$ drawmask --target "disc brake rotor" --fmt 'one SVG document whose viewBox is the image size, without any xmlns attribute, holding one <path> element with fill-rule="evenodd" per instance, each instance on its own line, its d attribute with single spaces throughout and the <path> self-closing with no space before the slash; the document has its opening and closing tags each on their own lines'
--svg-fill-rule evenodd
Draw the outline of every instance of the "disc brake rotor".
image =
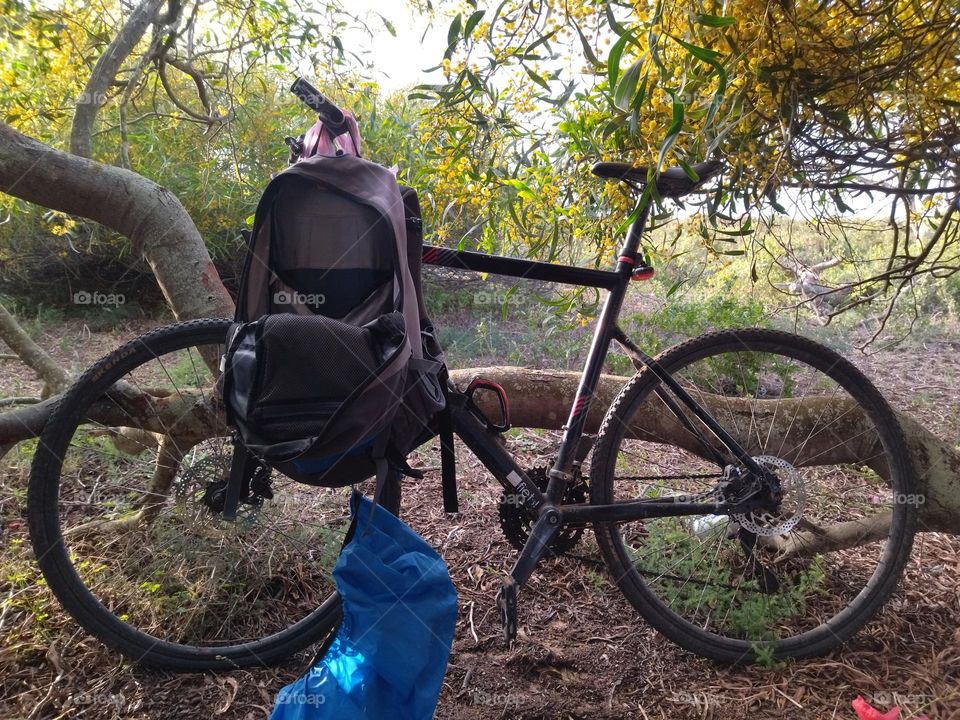
<svg viewBox="0 0 960 720">
<path fill-rule="evenodd" d="M 776 514 L 766 510 L 758 510 L 747 513 L 730 514 L 731 519 L 745 530 L 758 536 L 782 535 L 791 531 L 801 520 L 806 504 L 806 494 L 802 478 L 796 469 L 789 463 L 782 459 L 772 456 L 758 456 L 753 458 L 762 468 L 775 474 L 780 481 L 783 498 Z"/>
</svg>

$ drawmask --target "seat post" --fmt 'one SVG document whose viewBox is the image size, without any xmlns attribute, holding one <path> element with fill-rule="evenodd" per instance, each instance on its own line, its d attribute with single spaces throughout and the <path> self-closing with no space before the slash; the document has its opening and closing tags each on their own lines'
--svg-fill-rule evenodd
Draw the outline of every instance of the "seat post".
<svg viewBox="0 0 960 720">
<path fill-rule="evenodd" d="M 633 258 L 640 246 L 641 239 L 644 232 L 650 209 L 650 198 L 644 192 L 639 199 L 636 207 L 640 212 L 630 226 L 623 246 L 620 252 L 620 257 Z M 633 271 L 634 266 L 619 259 L 616 268 L 618 273 L 630 275 Z"/>
</svg>

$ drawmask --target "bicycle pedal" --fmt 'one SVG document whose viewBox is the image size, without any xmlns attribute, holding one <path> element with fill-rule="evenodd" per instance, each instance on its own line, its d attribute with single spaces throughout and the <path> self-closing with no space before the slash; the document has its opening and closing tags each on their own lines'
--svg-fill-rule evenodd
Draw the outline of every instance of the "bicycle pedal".
<svg viewBox="0 0 960 720">
<path fill-rule="evenodd" d="M 517 597 L 518 595 L 516 582 L 511 578 L 504 581 L 496 597 L 496 602 L 501 614 L 501 619 L 503 628 L 504 638 L 508 644 L 515 639 L 517 632 Z"/>
</svg>

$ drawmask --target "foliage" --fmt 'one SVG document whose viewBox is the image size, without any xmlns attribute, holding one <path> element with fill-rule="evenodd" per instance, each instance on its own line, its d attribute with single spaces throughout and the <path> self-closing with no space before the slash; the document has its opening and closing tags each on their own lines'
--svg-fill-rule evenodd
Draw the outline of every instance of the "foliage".
<svg viewBox="0 0 960 720">
<path fill-rule="evenodd" d="M 614 251 L 633 201 L 620 187 L 590 176 L 588 163 L 613 156 L 659 167 L 717 156 L 728 168 L 714 189 L 691 197 L 683 220 L 648 248 L 662 264 L 696 243 L 708 251 L 698 256 L 706 267 L 746 256 L 750 281 L 780 282 L 778 267 L 810 254 L 779 234 L 786 226 L 771 213 L 814 213 L 818 231 L 849 241 L 850 211 L 891 196 L 889 219 L 869 263 L 845 253 L 838 271 L 851 290 L 844 308 L 913 294 L 917 277 L 936 285 L 959 268 L 957 205 L 960 34 L 957 1 L 859 0 L 855 3 L 790 0 L 564 3 L 554 0 L 506 0 L 487 6 L 472 0 L 412 4 L 401 9 L 447 28 L 447 49 L 438 61 L 446 81 L 387 96 L 366 78 L 375 61 L 349 33 L 395 32 L 386 16 L 359 17 L 339 3 L 301 4 L 300 0 L 215 4 L 172 0 L 122 67 L 103 102 L 94 135 L 94 157 L 133 169 L 173 189 L 186 205 L 222 266 L 242 248 L 238 232 L 270 174 L 283 165 L 285 148 L 276 140 L 304 129 L 306 113 L 284 90 L 291 72 L 298 69 L 320 78 L 323 90 L 361 116 L 368 157 L 400 168 L 400 177 L 420 190 L 433 241 L 589 266 L 604 264 Z M 5 0 L 0 27 L 0 106 L 4 121 L 46 142 L 65 148 L 73 113 L 88 77 L 129 11 L 117 1 L 39 3 L 34 0 Z M 75 255 L 121 259 L 122 272 L 145 270 L 123 241 L 71 217 L 35 213 L 6 198 L 2 206 L 13 218 L 0 228 L 0 261 L 7 267 L 24 259 L 35 268 L 61 267 L 60 281 L 85 275 Z M 581 297 L 556 306 L 590 315 L 594 298 Z"/>
<path fill-rule="evenodd" d="M 550 259 L 608 258 L 616 226 L 629 207 L 624 198 L 588 176 L 584 162 L 615 155 L 657 168 L 670 163 L 684 166 L 709 155 L 723 157 L 728 168 L 717 190 L 694 198 L 703 215 L 696 232 L 708 243 L 753 236 L 765 211 L 786 212 L 787 204 L 817 212 L 818 221 L 836 220 L 851 210 L 851 192 L 894 197 L 883 269 L 860 278 L 866 296 L 891 288 L 898 295 L 916 274 L 955 272 L 960 225 L 950 219 L 956 208 L 958 159 L 960 29 L 956 2 L 865 1 L 855 2 L 736 0 L 719 5 L 694 0 L 669 4 L 658 2 L 570 3 L 505 1 L 493 7 L 464 2 L 449 26 L 445 84 L 419 87 L 416 94 L 437 101 L 431 137 L 439 150 L 433 180 L 445 202 L 445 218 L 467 215 L 458 228 L 483 249 L 523 250 Z M 474 187 L 492 189 L 479 211 Z M 726 253 L 746 252 L 734 245 Z"/>
</svg>

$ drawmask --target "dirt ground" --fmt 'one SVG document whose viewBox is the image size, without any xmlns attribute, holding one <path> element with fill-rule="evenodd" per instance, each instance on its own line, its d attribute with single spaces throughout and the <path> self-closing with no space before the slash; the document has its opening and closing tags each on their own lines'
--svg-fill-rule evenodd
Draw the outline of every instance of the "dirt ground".
<svg viewBox="0 0 960 720">
<path fill-rule="evenodd" d="M 520 598 L 521 635 L 510 649 L 503 644 L 494 598 L 501 577 L 517 555 L 500 534 L 496 517 L 498 487 L 474 459 L 460 456 L 461 514 L 449 518 L 441 512 L 439 472 L 405 485 L 402 514 L 445 558 L 460 597 L 455 643 L 436 717 L 444 720 L 482 718 L 624 718 L 686 720 L 755 718 L 854 719 L 850 703 L 859 693 L 884 709 L 899 703 L 905 719 L 960 720 L 960 538 L 931 534 L 919 535 L 902 587 L 874 621 L 841 649 L 824 658 L 772 667 L 730 668 L 711 663 L 679 649 L 647 627 L 612 584 L 589 535 L 569 556 L 545 562 Z M 0 718 L 183 719 L 257 720 L 268 717 L 277 690 L 302 672 L 310 658 L 301 655 L 279 668 L 219 674 L 179 675 L 138 670 L 84 634 L 48 594 L 31 560 L 24 519 L 26 455 L 16 450 L 3 460 L 0 487 L 2 561 L 0 586 Z M 942 437 L 957 441 L 960 428 L 960 343 L 939 342 L 856 359 L 899 409 L 915 415 Z M 79 369 L 144 328 L 144 324 L 91 334 L 74 320 L 48 329 L 38 341 L 68 366 Z M 31 394 L 38 387 L 18 363 L 0 360 L 0 396 Z M 544 463 L 555 438 L 530 432 L 511 442 L 533 465 Z M 438 465 L 434 452 L 425 449 L 421 464 Z"/>
</svg>

